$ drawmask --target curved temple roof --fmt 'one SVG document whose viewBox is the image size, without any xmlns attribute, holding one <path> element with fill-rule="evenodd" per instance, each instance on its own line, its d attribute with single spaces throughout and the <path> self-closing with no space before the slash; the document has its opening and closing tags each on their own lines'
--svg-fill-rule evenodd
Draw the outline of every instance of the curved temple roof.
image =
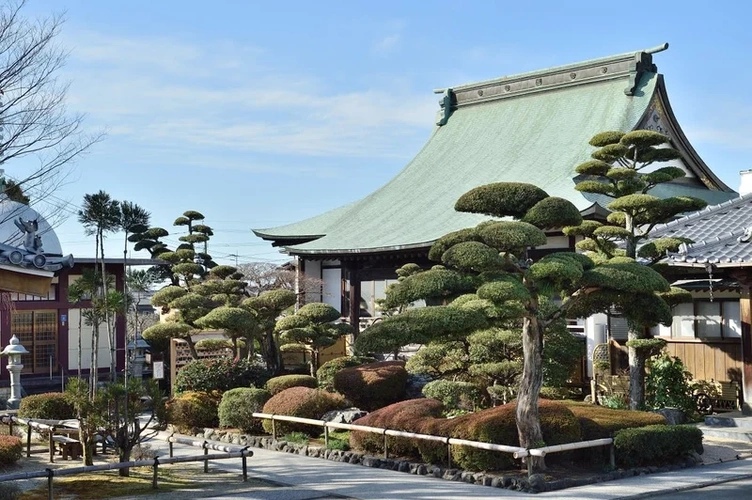
<svg viewBox="0 0 752 500">
<path fill-rule="evenodd" d="M 547 191 L 549 195 L 569 199 L 582 211 L 594 207 L 599 197 L 575 191 L 575 166 L 589 158 L 591 150 L 587 140 L 600 131 L 648 128 L 650 120 L 662 122 L 662 131 L 672 137 L 675 146 L 683 152 L 691 178 L 662 186 L 651 192 L 659 196 L 683 194 L 704 198 L 710 203 L 719 203 L 737 195 L 713 175 L 688 143 L 671 112 L 663 83 L 649 52 L 636 52 L 443 90 L 444 95 L 438 121 L 427 143 L 399 174 L 378 190 L 359 201 L 300 222 L 275 228 L 253 230 L 259 236 L 285 246 L 290 254 L 319 256 L 357 254 L 424 248 L 448 232 L 475 225 L 488 217 L 456 212 L 453 207 L 456 200 L 469 189 L 492 182 L 509 181 L 532 183 Z"/>
</svg>

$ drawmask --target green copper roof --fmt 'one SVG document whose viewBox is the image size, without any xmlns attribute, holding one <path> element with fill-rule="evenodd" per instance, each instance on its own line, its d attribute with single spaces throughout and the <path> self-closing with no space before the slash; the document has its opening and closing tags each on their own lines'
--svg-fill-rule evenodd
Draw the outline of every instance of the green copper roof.
<svg viewBox="0 0 752 500">
<path fill-rule="evenodd" d="M 636 128 L 648 110 L 661 78 L 655 72 L 624 69 L 643 53 L 634 53 L 563 67 L 456 88 L 445 125 L 436 127 L 425 146 L 393 180 L 362 200 L 304 221 L 276 228 L 255 231 L 257 235 L 284 245 L 285 240 L 317 238 L 311 241 L 287 247 L 289 253 L 305 255 L 357 254 L 426 247 L 448 232 L 475 225 L 488 217 L 456 212 L 453 208 L 456 200 L 469 189 L 488 183 L 503 181 L 527 182 L 539 186 L 550 195 L 570 199 L 581 211 L 591 207 L 599 198 L 574 190 L 574 167 L 589 158 L 591 149 L 587 142 L 594 134 L 607 130 L 631 130 Z M 736 194 L 677 183 L 665 187 L 663 195 L 687 194 L 702 197 L 715 204 Z M 607 66 L 615 61 L 622 66 Z"/>
</svg>

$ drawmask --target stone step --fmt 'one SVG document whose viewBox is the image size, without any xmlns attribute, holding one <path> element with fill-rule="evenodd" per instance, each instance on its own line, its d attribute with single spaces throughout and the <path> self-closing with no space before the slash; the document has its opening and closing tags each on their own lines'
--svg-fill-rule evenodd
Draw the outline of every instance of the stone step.
<svg viewBox="0 0 752 500">
<path fill-rule="evenodd" d="M 704 422 L 705 426 L 712 427 L 735 428 L 743 428 L 752 431 L 752 418 L 749 416 L 742 416 L 742 414 L 738 412 L 731 412 L 726 414 L 720 413 L 722 414 L 709 415 L 705 416 Z"/>
<path fill-rule="evenodd" d="M 698 427 L 703 433 L 703 437 L 722 439 L 752 443 L 752 428 L 724 427 L 700 425 Z"/>
</svg>

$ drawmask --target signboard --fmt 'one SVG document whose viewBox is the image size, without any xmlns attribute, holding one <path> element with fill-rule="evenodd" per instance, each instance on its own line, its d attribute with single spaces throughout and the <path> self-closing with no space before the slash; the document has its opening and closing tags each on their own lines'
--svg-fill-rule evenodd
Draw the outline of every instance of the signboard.
<svg viewBox="0 0 752 500">
<path fill-rule="evenodd" d="M 162 361 L 154 361 L 152 365 L 153 377 L 155 379 L 164 379 L 164 362 Z"/>
</svg>

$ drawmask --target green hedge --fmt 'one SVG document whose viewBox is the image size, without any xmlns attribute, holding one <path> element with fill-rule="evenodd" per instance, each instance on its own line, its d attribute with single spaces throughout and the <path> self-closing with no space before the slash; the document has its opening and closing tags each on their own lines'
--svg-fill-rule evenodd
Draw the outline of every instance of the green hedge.
<svg viewBox="0 0 752 500">
<path fill-rule="evenodd" d="M 261 420 L 256 418 L 252 417 L 252 413 L 258 413 L 262 411 L 264 405 L 271 397 L 270 392 L 265 389 L 247 388 L 236 388 L 228 391 L 223 394 L 218 408 L 219 426 L 225 428 L 237 428 L 246 433 L 254 433 L 262 431 Z"/>
<path fill-rule="evenodd" d="M 702 431 L 693 425 L 652 425 L 647 427 L 623 429 L 615 433 L 614 440 L 614 445 L 617 464 L 627 467 L 632 467 L 650 465 L 660 465 L 673 462 L 693 452 L 703 453 Z"/>
<path fill-rule="evenodd" d="M 244 359 L 219 358 L 221 359 L 204 359 L 191 361 L 178 370 L 175 382 L 175 393 L 190 392 L 203 392 L 210 393 L 216 391 L 222 392 L 239 387 L 263 387 L 269 378 L 269 374 L 263 366 L 256 362 Z"/>
<path fill-rule="evenodd" d="M 58 420 L 70 419 L 75 417 L 75 412 L 72 405 L 68 401 L 64 393 L 47 393 L 43 394 L 28 396 L 22 399 L 19 406 L 18 416 L 22 418 Z"/>
<path fill-rule="evenodd" d="M 218 411 L 219 397 L 215 395 L 201 392 L 185 392 L 168 401 L 167 406 L 167 410 L 168 422 L 174 425 L 179 432 L 187 432 L 195 428 L 208 428 L 217 427 L 219 422 L 218 415 Z"/>
<path fill-rule="evenodd" d="M 292 387 L 272 396 L 263 407 L 263 413 L 291 416 L 314 419 L 319 419 L 329 411 L 347 408 L 348 404 L 341 395 L 330 393 L 323 390 L 304 387 Z M 279 421 L 275 421 L 276 429 L 278 436 L 295 432 L 303 432 L 312 437 L 319 436 L 323 431 L 323 427 Z M 272 421 L 266 419 L 262 422 L 264 430 L 268 433 L 272 432 Z"/>
<path fill-rule="evenodd" d="M 390 405 L 400 400 L 404 395 L 408 378 L 408 374 L 404 366 L 404 362 L 398 361 L 372 363 L 341 370 L 334 375 L 334 387 L 336 391 L 342 394 L 356 406 L 361 409 L 371 411 Z"/>
<path fill-rule="evenodd" d="M 306 375 L 293 374 L 291 375 L 284 375 L 272 378 L 267 381 L 266 386 L 267 389 L 273 396 L 284 390 L 294 387 L 299 387 L 318 388 L 318 381 L 314 376 Z"/>
<path fill-rule="evenodd" d="M 22 457 L 22 443 L 20 437 L 0 435 L 0 465 L 5 466 L 14 464 Z"/>
</svg>

